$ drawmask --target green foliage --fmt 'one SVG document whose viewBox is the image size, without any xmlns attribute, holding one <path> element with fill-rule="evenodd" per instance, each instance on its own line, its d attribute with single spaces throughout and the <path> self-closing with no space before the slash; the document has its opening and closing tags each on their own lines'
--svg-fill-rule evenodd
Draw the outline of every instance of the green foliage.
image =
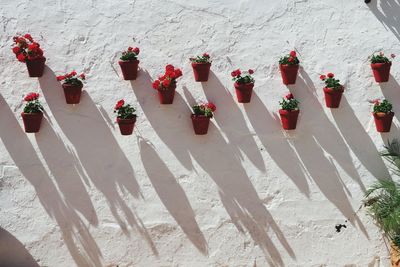
<svg viewBox="0 0 400 267">
<path fill-rule="evenodd" d="M 27 103 L 24 108 L 24 113 L 38 113 L 43 112 L 44 109 L 40 102 L 37 99 L 32 101 L 27 102 Z"/>
<path fill-rule="evenodd" d="M 367 208 L 369 214 L 373 217 L 377 224 L 385 234 L 396 246 L 400 248 L 400 183 L 386 179 L 380 179 L 367 190 L 364 203 Z M 380 154 L 391 163 L 391 167 L 395 174 L 400 175 L 400 143 L 398 139 L 394 139 L 393 141 L 388 141 L 388 145 L 384 147 L 387 149 Z"/>
<path fill-rule="evenodd" d="M 392 62 L 382 53 L 378 53 L 380 54 L 372 55 L 370 59 L 371 63 L 387 63 Z"/>
<path fill-rule="evenodd" d="M 298 65 L 300 62 L 297 57 L 291 57 L 290 55 L 286 55 L 288 56 L 281 57 L 279 61 L 279 64 L 284 65 Z"/>
<path fill-rule="evenodd" d="M 278 103 L 280 104 L 282 109 L 285 110 L 291 111 L 293 110 L 297 110 L 298 108 L 299 102 L 298 100 L 293 98 L 289 99 L 285 98 L 282 98 L 282 101 Z"/>
<path fill-rule="evenodd" d="M 255 81 L 253 77 L 249 74 L 246 74 L 248 75 L 233 77 L 235 78 L 231 79 L 239 84 L 243 84 L 254 83 Z"/>
<path fill-rule="evenodd" d="M 195 105 L 192 107 L 194 115 L 202 115 L 211 118 L 213 117 L 213 110 L 206 105 L 202 105 L 204 104 L 200 105 Z"/>
<path fill-rule="evenodd" d="M 135 117 L 136 117 L 135 111 L 136 112 L 135 108 L 130 105 L 131 104 L 127 104 L 122 106 L 118 109 L 113 111 L 115 112 L 113 113 L 117 113 L 117 117 L 121 119 L 131 119 Z"/>
<path fill-rule="evenodd" d="M 122 54 L 120 58 L 121 60 L 126 61 L 132 61 L 137 60 L 138 55 L 135 52 L 131 51 L 127 50 L 129 51 L 126 51 L 122 52 Z"/>
<path fill-rule="evenodd" d="M 392 104 L 388 101 L 385 99 L 381 102 L 376 102 L 374 106 L 373 107 L 373 112 L 376 113 L 380 112 L 384 113 L 388 113 L 392 112 Z"/>
<path fill-rule="evenodd" d="M 202 56 L 198 56 L 194 58 L 190 58 L 190 61 L 194 63 L 211 63 L 210 56 L 206 53 L 205 52 Z"/>
<path fill-rule="evenodd" d="M 340 89 L 342 86 L 339 79 L 335 79 L 334 77 L 330 78 L 329 77 L 324 80 L 326 85 L 326 87 L 334 89 Z"/>
</svg>

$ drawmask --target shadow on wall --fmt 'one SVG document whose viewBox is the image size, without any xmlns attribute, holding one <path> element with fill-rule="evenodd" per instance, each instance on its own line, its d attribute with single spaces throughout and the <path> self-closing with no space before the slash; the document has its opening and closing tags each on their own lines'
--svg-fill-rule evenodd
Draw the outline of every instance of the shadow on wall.
<svg viewBox="0 0 400 267">
<path fill-rule="evenodd" d="M 61 84 L 56 79 L 54 72 L 50 69 L 47 66 L 43 77 L 39 78 L 40 87 L 51 111 L 58 124 L 66 136 L 74 146 L 76 154 L 69 154 L 76 157 L 72 160 L 68 155 L 66 161 L 70 163 L 75 162 L 80 174 L 85 180 L 89 181 L 104 195 L 108 202 L 110 210 L 125 234 L 130 235 L 127 224 L 136 229 L 140 232 L 148 243 L 154 254 L 158 255 L 156 248 L 143 224 L 136 214 L 130 208 L 121 196 L 127 192 L 136 197 L 140 197 L 141 195 L 139 186 L 134 176 L 133 170 L 128 160 L 116 141 L 110 129 L 95 104 L 87 93 L 83 91 L 80 105 L 73 106 L 66 105 Z M 49 147 L 45 148 L 42 144 L 42 149 L 46 149 L 45 154 L 50 155 L 52 152 Z"/>
<path fill-rule="evenodd" d="M 163 117 L 159 116 L 160 109 L 156 113 L 154 108 L 156 99 L 148 101 L 142 101 L 145 97 L 146 91 L 133 88 L 145 115 L 161 139 L 173 152 L 178 159 L 185 159 L 189 161 L 193 157 L 202 168 L 218 186 L 221 200 L 232 221 L 241 233 L 248 232 L 252 238 L 263 250 L 267 259 L 272 266 L 284 266 L 279 250 L 266 233 L 271 229 L 290 256 L 295 259 L 295 254 L 270 213 L 266 209 L 263 202 L 259 198 L 244 169 L 241 164 L 241 158 L 237 152 L 237 147 L 230 145 L 211 123 L 208 136 L 195 136 L 190 121 L 191 111 L 182 97 L 176 93 L 173 108 L 162 107 Z M 168 202 L 174 195 L 176 184 L 171 182 L 172 189 L 165 186 L 159 186 L 158 192 L 164 203 Z M 151 88 L 151 79 L 148 73 L 143 73 L 133 85 L 142 88 Z M 218 98 L 217 106 L 230 105 L 225 102 L 227 97 L 231 97 L 226 91 L 225 95 Z M 194 103 L 195 100 L 187 89 L 183 89 L 188 103 Z M 179 136 L 170 125 L 187 125 L 179 129 Z M 260 153 L 257 148 L 252 147 L 257 151 L 246 151 L 250 153 Z M 221 88 L 210 88 L 210 90 L 220 90 Z M 234 117 L 230 117 L 234 121 L 238 119 Z"/>
<path fill-rule="evenodd" d="M 390 174 L 373 142 L 356 116 L 353 110 L 347 101 L 345 97 L 342 97 L 340 109 L 332 109 L 331 111 L 337 125 L 347 144 L 351 149 L 366 169 L 376 178 L 389 178 Z"/>
<path fill-rule="evenodd" d="M 333 161 L 333 158 L 347 174 L 359 184 L 361 190 L 366 190 L 358 173 L 353 164 L 349 149 L 337 129 L 332 123 L 326 115 L 324 109 L 319 102 L 314 93 L 316 89 L 307 73 L 301 70 L 301 75 L 298 79 L 295 86 L 290 87 L 291 91 L 305 108 L 301 109 L 302 120 L 298 127 L 298 132 L 301 133 L 301 140 L 294 139 L 293 144 L 300 158 L 308 173 L 313 180 L 327 199 L 338 208 L 341 212 L 352 224 L 356 221 L 361 231 L 368 237 L 366 230 L 358 216 L 354 217 L 354 211 L 348 198 L 351 194 L 342 180 L 336 167 Z M 326 152 L 331 155 L 326 156 Z"/>
<path fill-rule="evenodd" d="M 399 19 L 400 9 L 400 0 L 372 0 L 368 5 L 371 11 L 381 23 L 395 35 L 398 40 L 400 40 L 400 23 Z"/>
<path fill-rule="evenodd" d="M 271 157 L 277 165 L 292 181 L 305 196 L 309 197 L 310 193 L 305 169 L 295 151 L 288 141 L 288 137 L 282 131 L 282 127 L 280 122 L 280 118 L 276 114 L 272 115 L 265 106 L 257 94 L 253 93 L 252 100 L 252 105 L 245 105 L 246 112 L 251 123 L 259 138 Z"/>
<path fill-rule="evenodd" d="M 195 245 L 198 250 L 204 254 L 208 254 L 207 242 L 196 221 L 194 212 L 184 191 L 181 186 L 177 183 L 176 179 L 159 156 L 157 154 L 153 147 L 147 143 L 142 139 L 139 140 L 141 158 L 149 179 L 164 205 L 172 216 L 180 226 L 191 242 Z"/>
<path fill-rule="evenodd" d="M 38 263 L 35 260 L 26 249 L 22 243 L 6 230 L 0 227 L 0 267 L 39 267 Z"/>
<path fill-rule="evenodd" d="M 253 135 L 248 128 L 245 121 L 245 118 L 235 101 L 234 98 L 211 70 L 208 82 L 202 84 L 203 89 L 208 101 L 213 102 L 217 102 L 217 111 L 215 114 L 214 118 L 229 141 L 229 145 L 232 146 L 232 150 L 242 161 L 243 159 L 241 153 L 244 153 L 258 169 L 265 172 L 265 164 L 259 149 L 254 139 Z M 253 104 L 243 104 L 245 107 Z"/>
<path fill-rule="evenodd" d="M 0 95 L 0 125 L 0 137 L 11 157 L 21 172 L 33 186 L 42 205 L 51 218 L 55 219 L 61 230 L 63 240 L 67 247 L 71 255 L 78 266 L 101 266 L 101 252 L 95 241 L 91 235 L 88 229 L 75 211 L 64 202 L 52 180 L 43 166 L 34 149 L 31 143 L 21 128 L 13 113 L 2 96 Z M 43 128 L 50 127 L 46 119 L 43 122 Z M 41 135 L 38 132 L 37 136 Z"/>
</svg>

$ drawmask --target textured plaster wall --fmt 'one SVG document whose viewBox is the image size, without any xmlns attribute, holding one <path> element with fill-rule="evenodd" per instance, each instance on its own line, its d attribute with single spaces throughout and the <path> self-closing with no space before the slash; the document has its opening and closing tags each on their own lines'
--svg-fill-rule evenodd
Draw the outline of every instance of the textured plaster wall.
<svg viewBox="0 0 400 267">
<path fill-rule="evenodd" d="M 366 188 L 378 177 L 387 177 L 390 173 L 378 154 L 385 140 L 399 135 L 399 123 L 395 118 L 391 133 L 380 135 L 375 131 L 367 99 L 385 97 L 393 102 L 395 114 L 400 116 L 400 66 L 395 60 L 390 82 L 380 86 L 373 81 L 367 58 L 374 51 L 383 50 L 388 53 L 399 53 L 400 26 L 398 19 L 400 4 L 398 0 L 373 0 L 369 6 L 361 0 L 217 0 L 213 1 L 175 0 L 171 1 L 141 0 L 126 1 L 118 0 L 67 1 L 43 0 L 1 0 L 0 13 L 0 266 L 48 266 L 53 267 L 121 265 L 132 266 L 388 266 L 386 246 L 378 230 L 362 210 L 354 217 Z M 30 32 L 43 45 L 48 61 L 44 76 L 40 79 L 28 78 L 25 66 L 16 61 L 10 50 L 13 34 Z M 160 106 L 150 83 L 168 62 L 183 68 L 184 76 L 179 82 L 174 105 Z M 39 134 L 25 135 L 20 117 L 23 94 L 37 90 L 43 97 L 47 114 Z M 54 80 L 56 75 L 73 69 L 87 73 L 87 81 L 81 103 L 75 107 L 66 105 L 60 84 Z M 204 100 L 212 100 L 218 109 L 207 137 L 194 136 L 189 116 L 191 104 Z M 238 67 L 255 69 L 256 88 L 250 104 L 237 104 L 229 74 L 231 70 Z M 301 101 L 301 113 L 297 130 L 289 133 L 282 132 L 277 112 L 279 98 L 289 90 Z M 134 136 L 121 137 L 112 112 L 115 102 L 123 97 L 137 106 L 139 118 Z M 339 110 L 325 109 L 319 73 L 332 71 L 347 87 Z M 141 47 L 141 71 L 137 81 L 123 82 L 117 61 L 120 51 L 130 45 Z M 280 56 L 294 48 L 301 54 L 302 68 L 296 85 L 289 88 L 282 85 L 277 63 Z M 209 52 L 214 59 L 209 83 L 194 83 L 188 57 Z M 337 234 L 334 225 L 346 222 L 347 227 Z"/>
</svg>

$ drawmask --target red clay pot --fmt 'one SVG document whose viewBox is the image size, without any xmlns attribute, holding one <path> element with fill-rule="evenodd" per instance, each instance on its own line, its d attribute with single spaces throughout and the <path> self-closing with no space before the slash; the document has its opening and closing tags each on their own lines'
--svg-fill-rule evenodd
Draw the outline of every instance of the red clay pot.
<svg viewBox="0 0 400 267">
<path fill-rule="evenodd" d="M 26 113 L 22 112 L 21 114 L 23 121 L 26 134 L 27 133 L 34 133 L 39 132 L 41 123 L 43 117 L 43 113 L 42 112 L 34 113 Z"/>
<path fill-rule="evenodd" d="M 394 112 L 389 112 L 391 113 L 373 113 L 375 123 L 377 131 L 380 132 L 390 132 L 392 121 L 394 114 Z"/>
<path fill-rule="evenodd" d="M 203 115 L 198 115 L 192 114 L 191 117 L 195 134 L 198 135 L 203 135 L 207 134 L 209 126 L 210 118 Z"/>
<path fill-rule="evenodd" d="M 168 89 L 158 90 L 157 89 L 158 93 L 160 104 L 172 104 L 174 99 L 175 91 L 176 87 L 176 83 L 172 83 L 169 87 Z"/>
<path fill-rule="evenodd" d="M 46 58 L 45 57 L 41 57 L 43 58 L 40 58 L 28 61 L 27 59 L 26 64 L 28 72 L 29 76 L 30 77 L 40 77 L 43 75 Z"/>
<path fill-rule="evenodd" d="M 137 76 L 139 61 L 140 60 L 134 60 L 132 61 L 119 61 L 119 64 L 121 68 L 124 80 L 136 80 Z"/>
<path fill-rule="evenodd" d="M 279 112 L 281 119 L 283 129 L 287 130 L 291 130 L 296 129 L 297 121 L 299 113 L 299 110 L 293 110 L 291 111 L 280 109 Z"/>
<path fill-rule="evenodd" d="M 237 97 L 239 103 L 249 103 L 251 99 L 254 83 L 243 84 L 239 84 L 235 82 L 235 84 L 234 84 Z"/>
<path fill-rule="evenodd" d="M 209 74 L 211 65 L 211 63 L 194 63 L 193 61 L 192 66 L 194 74 L 195 80 L 195 81 L 200 82 L 204 82 L 208 81 Z"/>
<path fill-rule="evenodd" d="M 117 118 L 117 122 L 119 126 L 121 134 L 122 135 L 131 135 L 133 132 L 134 127 L 136 120 L 136 116 L 130 119 L 123 119 Z"/>
<path fill-rule="evenodd" d="M 338 108 L 340 104 L 341 98 L 344 91 L 344 87 L 343 86 L 339 89 L 335 89 L 326 87 L 322 90 L 324 90 L 325 100 L 326 106 L 329 108 Z"/>
<path fill-rule="evenodd" d="M 282 78 L 283 83 L 286 85 L 295 84 L 299 68 L 299 65 L 284 65 L 280 64 L 279 66 Z"/>
<path fill-rule="evenodd" d="M 80 101 L 81 94 L 83 85 L 73 85 L 64 83 L 62 85 L 64 92 L 67 104 L 78 104 Z"/>
<path fill-rule="evenodd" d="M 375 81 L 379 83 L 383 82 L 387 82 L 389 79 L 390 74 L 390 70 L 392 63 L 390 62 L 388 63 L 372 63 L 371 66 L 375 80 Z"/>
</svg>

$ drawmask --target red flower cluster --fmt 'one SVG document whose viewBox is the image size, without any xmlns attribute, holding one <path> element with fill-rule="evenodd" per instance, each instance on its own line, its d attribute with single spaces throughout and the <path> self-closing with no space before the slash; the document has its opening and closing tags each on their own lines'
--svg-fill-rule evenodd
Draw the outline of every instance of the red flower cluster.
<svg viewBox="0 0 400 267">
<path fill-rule="evenodd" d="M 78 79 L 78 77 L 83 80 L 87 79 L 86 78 L 84 73 L 82 73 L 78 76 L 77 77 L 77 72 L 75 71 L 70 72 L 72 73 L 68 73 L 64 75 L 57 76 L 57 81 L 62 81 L 68 79 L 74 78 Z"/>
<path fill-rule="evenodd" d="M 296 57 L 297 57 L 296 50 L 295 52 L 294 50 L 289 53 L 288 61 L 290 62 L 294 62 Z"/>
<path fill-rule="evenodd" d="M 203 53 L 203 57 L 207 58 L 211 58 L 210 57 L 208 53 Z"/>
<path fill-rule="evenodd" d="M 128 51 L 134 52 L 137 56 L 140 52 L 140 49 L 138 47 L 132 48 L 133 47 L 128 47 Z"/>
<path fill-rule="evenodd" d="M 205 108 L 204 109 L 208 108 L 209 109 L 213 112 L 217 111 L 216 110 L 216 105 L 214 103 L 210 102 L 208 103 L 200 105 Z"/>
<path fill-rule="evenodd" d="M 43 58 L 43 51 L 40 47 L 39 43 L 35 42 L 31 36 L 30 34 L 26 34 L 23 36 L 17 36 L 13 37 L 13 38 L 15 45 L 12 49 L 13 53 L 15 54 L 18 61 L 23 62 L 24 62 L 41 58 Z"/>
<path fill-rule="evenodd" d="M 165 69 L 166 70 L 164 75 L 160 76 L 158 79 L 153 82 L 152 87 L 157 90 L 160 89 L 165 89 L 169 87 L 172 83 L 176 82 L 176 79 L 182 76 L 182 72 L 179 68 L 175 68 L 173 65 L 169 64 L 168 64 Z"/>
<path fill-rule="evenodd" d="M 326 75 L 320 75 L 320 79 L 324 81 L 325 79 L 326 81 L 327 76 L 329 78 L 333 78 L 334 76 L 334 74 L 333 73 L 329 73 Z"/>
<path fill-rule="evenodd" d="M 124 106 L 125 103 L 126 102 L 122 99 L 118 101 L 114 108 L 116 110 L 118 110 Z"/>
<path fill-rule="evenodd" d="M 292 93 L 287 94 L 285 97 L 288 101 L 289 100 L 294 99 L 294 97 Z"/>
<path fill-rule="evenodd" d="M 28 102 L 31 101 L 37 100 L 39 98 L 39 94 L 34 92 L 32 92 L 28 94 L 24 97 L 24 100 Z"/>
<path fill-rule="evenodd" d="M 242 73 L 240 69 L 239 69 L 232 71 L 231 74 L 232 77 L 237 77 L 241 76 Z M 250 75 L 254 73 L 254 70 L 252 69 L 250 69 L 247 71 Z"/>
</svg>

